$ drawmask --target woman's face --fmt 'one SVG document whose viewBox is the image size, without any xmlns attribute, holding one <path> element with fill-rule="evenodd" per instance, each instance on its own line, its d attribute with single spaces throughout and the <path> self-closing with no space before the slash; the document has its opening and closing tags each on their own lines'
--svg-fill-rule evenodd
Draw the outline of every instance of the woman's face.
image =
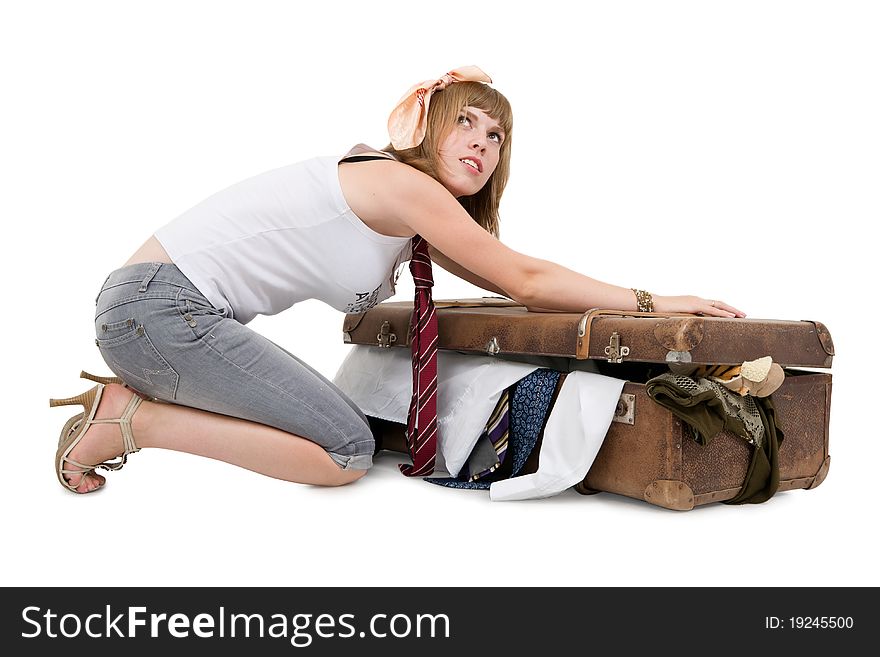
<svg viewBox="0 0 880 657">
<path fill-rule="evenodd" d="M 478 108 L 466 107 L 462 111 L 451 131 L 441 143 L 439 149 L 440 166 L 438 173 L 441 184 L 456 197 L 469 196 L 478 192 L 486 183 L 496 168 L 499 161 L 501 145 L 505 137 L 503 130 L 494 119 Z"/>
</svg>

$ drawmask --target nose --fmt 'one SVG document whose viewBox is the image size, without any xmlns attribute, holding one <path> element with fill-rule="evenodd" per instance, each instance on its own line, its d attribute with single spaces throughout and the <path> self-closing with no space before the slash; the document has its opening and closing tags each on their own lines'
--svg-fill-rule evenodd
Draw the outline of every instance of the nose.
<svg viewBox="0 0 880 657">
<path fill-rule="evenodd" d="M 482 152 L 485 151 L 486 147 L 487 139 L 485 135 L 473 135 L 471 143 L 471 148 L 477 149 Z"/>
</svg>

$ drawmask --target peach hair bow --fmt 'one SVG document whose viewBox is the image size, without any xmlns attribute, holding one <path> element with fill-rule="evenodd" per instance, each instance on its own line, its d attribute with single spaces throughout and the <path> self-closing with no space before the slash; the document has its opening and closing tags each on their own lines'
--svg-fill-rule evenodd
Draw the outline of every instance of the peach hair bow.
<svg viewBox="0 0 880 657">
<path fill-rule="evenodd" d="M 423 141 L 427 127 L 427 120 L 430 98 L 433 93 L 444 89 L 453 82 L 471 81 L 489 83 L 493 82 L 489 76 L 476 66 L 463 66 L 447 73 L 437 80 L 427 80 L 411 87 L 394 108 L 388 120 L 388 128 L 392 146 L 398 150 L 402 150 L 415 147 Z"/>
</svg>

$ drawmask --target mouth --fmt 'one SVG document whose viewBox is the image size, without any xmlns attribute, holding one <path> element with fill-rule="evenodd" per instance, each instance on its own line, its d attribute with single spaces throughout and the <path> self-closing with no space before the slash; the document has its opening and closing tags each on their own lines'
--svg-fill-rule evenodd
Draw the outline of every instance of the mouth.
<svg viewBox="0 0 880 657">
<path fill-rule="evenodd" d="M 479 159 L 467 158 L 462 158 L 460 161 L 473 169 L 478 173 L 482 173 L 482 163 Z"/>
</svg>

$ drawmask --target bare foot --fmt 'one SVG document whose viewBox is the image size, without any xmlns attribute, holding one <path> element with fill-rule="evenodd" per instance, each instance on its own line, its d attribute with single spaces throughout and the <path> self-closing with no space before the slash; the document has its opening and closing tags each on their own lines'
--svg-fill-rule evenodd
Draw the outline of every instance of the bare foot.
<svg viewBox="0 0 880 657">
<path fill-rule="evenodd" d="M 119 457 L 123 452 L 123 442 L 120 426 L 114 423 L 91 425 L 69 456 L 70 460 L 83 464 L 98 464 Z M 128 403 L 134 393 L 120 384 L 109 384 L 104 387 L 95 419 L 119 418 L 123 414 Z M 84 476 L 75 474 L 64 475 L 68 482 L 80 493 L 87 493 L 103 486 L 106 478 L 92 471 Z M 80 470 L 69 460 L 62 465 L 65 470 Z"/>
</svg>

